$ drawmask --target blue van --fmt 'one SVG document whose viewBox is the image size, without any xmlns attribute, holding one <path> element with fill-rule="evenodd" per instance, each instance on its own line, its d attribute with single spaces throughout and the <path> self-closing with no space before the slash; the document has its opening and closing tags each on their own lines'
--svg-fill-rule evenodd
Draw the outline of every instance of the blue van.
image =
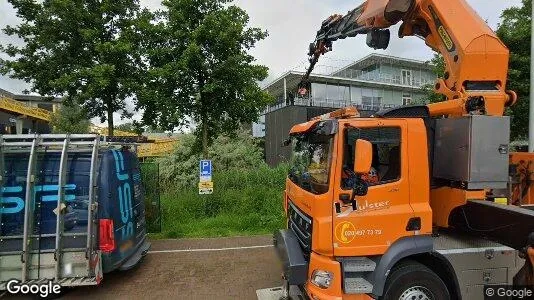
<svg viewBox="0 0 534 300">
<path fill-rule="evenodd" d="M 138 158 L 135 153 L 120 144 L 108 143 L 99 135 L 0 135 L 0 262 L 0 290 L 5 290 L 8 281 L 14 279 L 24 282 L 41 282 L 52 280 L 64 286 L 98 285 L 104 274 L 116 270 L 127 270 L 137 265 L 146 254 L 151 246 L 146 237 L 144 194 Z"/>
</svg>

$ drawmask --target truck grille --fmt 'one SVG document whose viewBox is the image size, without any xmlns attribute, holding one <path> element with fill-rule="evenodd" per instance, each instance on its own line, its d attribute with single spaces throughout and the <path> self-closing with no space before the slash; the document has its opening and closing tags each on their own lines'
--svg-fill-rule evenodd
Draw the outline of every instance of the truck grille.
<svg viewBox="0 0 534 300">
<path fill-rule="evenodd" d="M 311 217 L 306 214 L 299 209 L 290 201 L 288 208 L 288 218 L 289 216 L 288 224 L 288 228 L 292 230 L 295 234 L 300 244 L 307 259 L 308 259 L 311 251 L 312 229 L 312 221 Z"/>
</svg>

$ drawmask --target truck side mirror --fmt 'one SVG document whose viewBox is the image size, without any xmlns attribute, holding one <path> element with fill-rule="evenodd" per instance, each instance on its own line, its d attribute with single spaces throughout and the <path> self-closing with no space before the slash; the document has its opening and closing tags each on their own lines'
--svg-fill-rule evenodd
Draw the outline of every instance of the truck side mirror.
<svg viewBox="0 0 534 300">
<path fill-rule="evenodd" d="M 370 172 L 373 158 L 373 149 L 372 145 L 369 141 L 358 139 L 355 143 L 354 152 L 355 150 L 354 157 L 355 161 L 354 162 L 354 172 L 359 175 L 366 174 Z"/>
</svg>

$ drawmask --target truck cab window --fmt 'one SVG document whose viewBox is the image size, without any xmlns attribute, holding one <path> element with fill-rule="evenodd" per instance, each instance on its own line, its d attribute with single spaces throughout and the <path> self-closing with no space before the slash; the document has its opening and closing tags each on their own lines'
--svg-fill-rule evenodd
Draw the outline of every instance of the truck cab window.
<svg viewBox="0 0 534 300">
<path fill-rule="evenodd" d="M 329 179 L 332 147 L 333 145 L 331 136 L 312 133 L 293 136 L 293 148 L 292 157 L 290 161 L 290 166 L 289 179 L 302 188 L 316 195 L 327 193 L 329 189 Z"/>
<path fill-rule="evenodd" d="M 343 189 L 350 189 L 354 186 L 352 180 L 345 170 L 354 168 L 354 144 L 357 139 L 363 139 L 372 143 L 373 147 L 373 158 L 371 170 L 369 174 L 362 175 L 362 178 L 371 186 L 394 182 L 400 179 L 401 171 L 401 164 L 400 141 L 401 137 L 400 128 L 396 127 L 377 127 L 375 128 L 350 128 L 346 130 L 343 160 L 343 177 L 341 184 Z"/>
</svg>

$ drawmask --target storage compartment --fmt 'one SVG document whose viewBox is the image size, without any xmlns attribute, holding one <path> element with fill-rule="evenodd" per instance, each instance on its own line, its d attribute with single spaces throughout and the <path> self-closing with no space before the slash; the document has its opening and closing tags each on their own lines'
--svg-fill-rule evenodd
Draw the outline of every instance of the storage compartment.
<svg viewBox="0 0 534 300">
<path fill-rule="evenodd" d="M 436 127 L 434 149 L 434 158 L 433 177 L 440 179 L 463 183 L 467 189 L 493 189 L 506 188 L 508 180 L 508 158 L 510 134 L 510 117 L 475 116 L 463 117 L 465 118 L 442 119 L 436 120 Z"/>
</svg>

